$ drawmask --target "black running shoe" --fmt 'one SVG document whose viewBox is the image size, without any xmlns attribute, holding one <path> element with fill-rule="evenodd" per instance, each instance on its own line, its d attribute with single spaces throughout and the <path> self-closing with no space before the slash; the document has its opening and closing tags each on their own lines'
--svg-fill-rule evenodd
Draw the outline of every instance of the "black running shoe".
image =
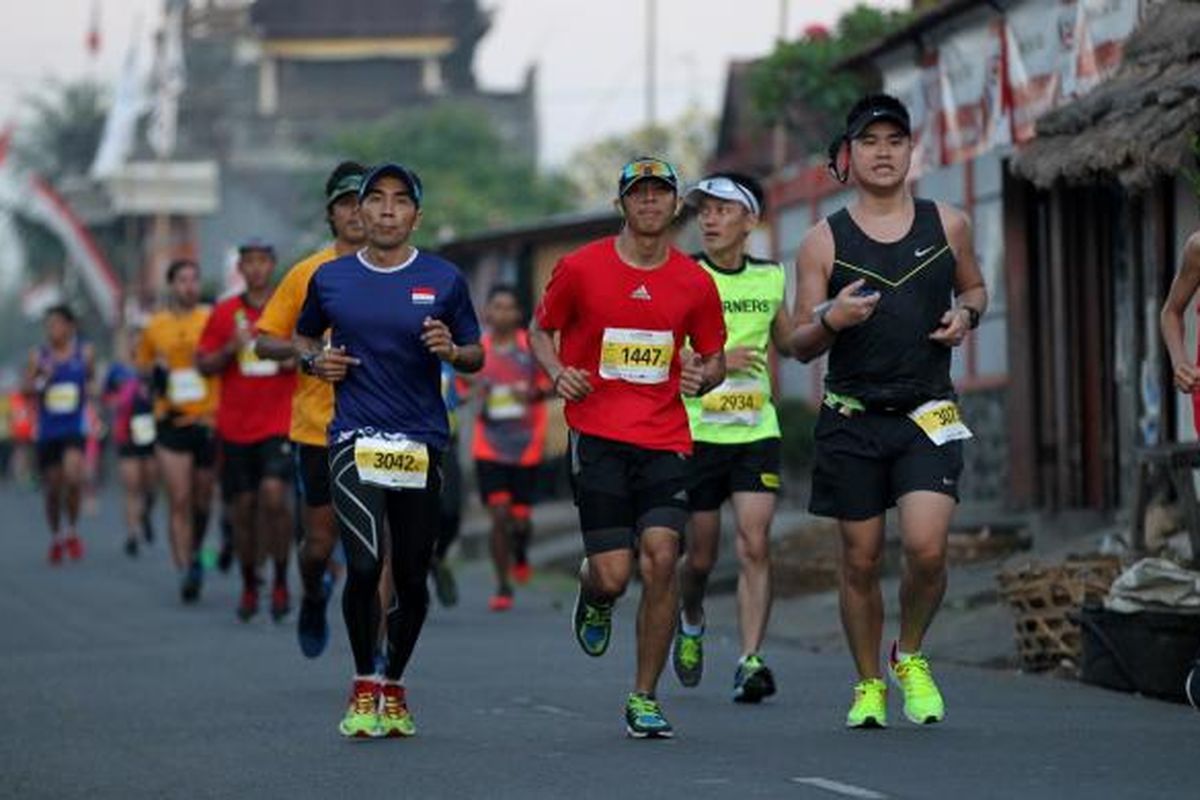
<svg viewBox="0 0 1200 800">
<path fill-rule="evenodd" d="M 760 656 L 756 654 L 751 654 L 743 659 L 739 664 L 735 673 L 733 698 L 735 702 L 744 703 L 757 703 L 777 692 L 772 672 L 763 662 Z"/>
</svg>

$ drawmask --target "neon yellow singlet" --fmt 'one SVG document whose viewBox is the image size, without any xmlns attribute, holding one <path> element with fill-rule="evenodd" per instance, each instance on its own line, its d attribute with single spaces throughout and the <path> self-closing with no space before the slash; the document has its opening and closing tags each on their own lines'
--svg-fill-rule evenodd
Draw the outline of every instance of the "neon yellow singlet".
<svg viewBox="0 0 1200 800">
<path fill-rule="evenodd" d="M 725 382 L 701 398 L 684 397 L 694 441 L 721 444 L 739 444 L 781 436 L 776 412 L 771 399 L 771 380 L 768 366 L 754 372 L 729 372 Z M 728 336 L 725 350 L 740 347 L 752 347 L 765 355 L 770 341 L 772 323 L 785 298 L 785 273 L 781 264 L 746 257 L 740 270 L 727 272 L 716 268 L 702 256 L 695 259 L 713 278 L 722 301 Z"/>
</svg>

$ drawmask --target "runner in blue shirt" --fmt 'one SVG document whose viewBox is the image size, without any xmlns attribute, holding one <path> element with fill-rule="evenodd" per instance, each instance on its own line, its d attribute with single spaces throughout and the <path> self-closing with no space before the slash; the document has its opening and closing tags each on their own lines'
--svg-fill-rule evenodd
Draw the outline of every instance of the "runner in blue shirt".
<svg viewBox="0 0 1200 800">
<path fill-rule="evenodd" d="M 446 362 L 461 372 L 476 372 L 483 364 L 479 326 L 465 279 L 453 264 L 417 249 L 407 241 L 420 220 L 422 185 L 416 174 L 399 164 L 387 164 L 373 169 L 360 188 L 360 205 L 368 239 L 366 248 L 325 264 L 314 274 L 296 327 L 302 368 L 335 384 L 335 413 L 328 432 L 333 501 L 348 564 L 342 607 L 356 668 L 349 708 L 339 728 L 347 737 L 408 736 L 416 733 L 401 681 L 425 618 L 429 600 L 426 582 L 439 529 L 440 462 L 451 435 L 441 391 L 440 365 Z M 388 652 L 383 681 L 375 674 L 373 658 L 380 611 L 376 590 L 387 548 L 381 538 L 388 529 L 395 599 L 387 612 Z M 332 333 L 330 348 L 323 349 L 319 338 L 328 328 Z"/>
</svg>

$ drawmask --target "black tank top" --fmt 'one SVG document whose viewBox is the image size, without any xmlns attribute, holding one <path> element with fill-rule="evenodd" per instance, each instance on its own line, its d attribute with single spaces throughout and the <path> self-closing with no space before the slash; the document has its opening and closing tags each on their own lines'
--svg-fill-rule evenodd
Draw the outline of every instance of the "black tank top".
<svg viewBox="0 0 1200 800">
<path fill-rule="evenodd" d="M 887 244 L 872 239 L 862 231 L 845 208 L 827 218 L 834 238 L 835 259 L 827 291 L 831 299 L 847 284 L 865 277 L 864 288 L 882 293 L 873 315 L 863 324 L 839 332 L 829 353 L 826 389 L 855 398 L 872 407 L 908 410 L 932 399 L 951 399 L 955 396 L 950 374 L 951 348 L 927 338 L 939 326 L 942 315 L 951 307 L 956 261 L 945 234 L 935 202 L 916 198 L 914 221 L 904 239 Z"/>
</svg>

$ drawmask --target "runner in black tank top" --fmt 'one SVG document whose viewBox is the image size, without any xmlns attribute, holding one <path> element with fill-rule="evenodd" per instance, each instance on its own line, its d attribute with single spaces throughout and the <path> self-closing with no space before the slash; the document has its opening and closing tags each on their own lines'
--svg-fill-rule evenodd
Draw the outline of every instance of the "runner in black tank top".
<svg viewBox="0 0 1200 800">
<path fill-rule="evenodd" d="M 901 625 L 889 652 L 888 669 L 904 694 L 904 716 L 919 724 L 941 721 L 945 707 L 920 646 L 945 591 L 945 550 L 962 464 L 962 440 L 971 434 L 959 418 L 950 374 L 951 348 L 960 344 L 986 308 L 987 295 L 974 254 L 969 225 L 962 213 L 930 201 L 911 198 L 905 183 L 912 152 L 908 112 L 895 97 L 876 95 L 861 99 L 849 113 L 845 134 L 831 148 L 831 169 L 842 182 L 853 176 L 858 196 L 854 204 L 833 214 L 807 234 L 797 258 L 796 328 L 792 338 L 793 351 L 804 362 L 829 352 L 826 392 L 816 430 L 811 512 L 838 519 L 843 546 L 840 594 L 843 624 L 859 675 L 847 721 L 850 727 L 886 726 L 886 686 L 881 679 L 880 656 L 883 616 L 879 577 L 887 508 L 898 506 L 906 564 L 901 586 Z"/>
</svg>

